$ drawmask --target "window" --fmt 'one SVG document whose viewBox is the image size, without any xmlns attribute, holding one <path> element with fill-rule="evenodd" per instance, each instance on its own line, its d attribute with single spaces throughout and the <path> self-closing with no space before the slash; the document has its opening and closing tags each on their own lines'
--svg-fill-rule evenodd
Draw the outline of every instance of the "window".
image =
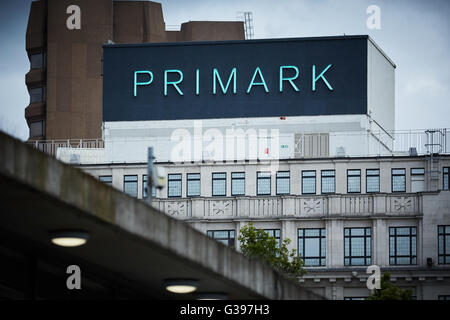
<svg viewBox="0 0 450 320">
<path fill-rule="evenodd" d="M 449 186 L 450 182 L 449 177 L 449 167 L 444 167 L 443 170 L 443 189 L 445 190 L 449 190 Z"/>
<path fill-rule="evenodd" d="M 234 172 L 232 173 L 231 174 L 231 192 L 233 196 L 241 195 L 245 195 L 245 172 Z"/>
<path fill-rule="evenodd" d="M 30 137 L 37 137 L 44 136 L 45 128 L 45 121 L 43 120 L 40 121 L 32 122 L 29 124 L 30 133 Z"/>
<path fill-rule="evenodd" d="M 289 194 L 290 192 L 290 172 L 288 171 L 278 171 L 276 175 L 276 194 L 278 195 Z"/>
<path fill-rule="evenodd" d="M 277 243 L 277 247 L 280 247 L 281 240 L 280 233 L 280 229 L 264 229 L 264 230 L 270 237 L 274 237 Z"/>
<path fill-rule="evenodd" d="M 344 228 L 344 265 L 349 266 L 356 266 L 371 265 L 371 228 Z"/>
<path fill-rule="evenodd" d="M 269 172 L 257 172 L 257 195 L 270 195 L 271 193 L 271 173 Z"/>
<path fill-rule="evenodd" d="M 124 178 L 124 192 L 129 195 L 133 197 L 137 198 L 138 190 L 138 176 L 136 175 L 125 175 Z"/>
<path fill-rule="evenodd" d="M 421 192 L 425 191 L 425 169 L 423 168 L 412 168 L 411 171 L 411 192 Z"/>
<path fill-rule="evenodd" d="M 450 264 L 450 226 L 448 225 L 445 226 L 441 225 L 442 226 L 438 226 L 438 264 Z"/>
<path fill-rule="evenodd" d="M 361 170 L 347 170 L 347 193 L 360 193 L 361 191 Z"/>
<path fill-rule="evenodd" d="M 100 181 L 108 185 L 112 185 L 112 176 L 110 175 L 106 175 L 108 176 L 99 176 L 99 181 Z"/>
<path fill-rule="evenodd" d="M 144 199 L 148 197 L 147 188 L 147 175 L 144 174 L 142 177 L 142 198 L 144 198 Z M 152 198 L 156 198 L 156 187 L 154 186 L 152 186 Z"/>
<path fill-rule="evenodd" d="M 41 53 L 38 53 L 30 55 L 30 69 L 40 69 L 45 67 L 45 55 L 43 52 L 39 52 Z"/>
<path fill-rule="evenodd" d="M 317 229 L 309 228 L 303 229 L 298 229 L 298 253 L 300 257 L 304 260 L 306 266 L 325 266 L 326 264 L 325 257 L 326 259 L 326 243 L 325 238 L 326 232 L 325 228 L 315 228 Z"/>
<path fill-rule="evenodd" d="M 316 171 L 302 171 L 302 194 L 316 194 Z"/>
<path fill-rule="evenodd" d="M 416 249 L 417 227 L 389 227 L 390 253 L 390 265 L 411 265 L 416 264 Z"/>
<path fill-rule="evenodd" d="M 45 87 L 35 87 L 37 88 L 33 88 L 29 89 L 30 101 L 30 103 L 37 103 L 45 101 Z"/>
<path fill-rule="evenodd" d="M 365 297 L 344 297 L 344 300 L 364 300 L 367 298 Z"/>
<path fill-rule="evenodd" d="M 187 196 L 190 197 L 200 196 L 201 188 L 200 177 L 200 173 L 189 173 L 191 174 L 187 174 Z"/>
<path fill-rule="evenodd" d="M 233 247 L 235 246 L 235 231 L 233 230 L 218 230 L 210 231 L 212 230 L 208 231 L 207 230 L 207 235 L 212 238 L 228 246 Z"/>
<path fill-rule="evenodd" d="M 406 192 L 406 170 L 404 169 L 392 169 L 392 192 Z"/>
<path fill-rule="evenodd" d="M 168 197 L 181 197 L 182 195 L 182 174 L 169 174 L 168 177 Z"/>
<path fill-rule="evenodd" d="M 450 301 L 450 295 L 438 295 L 438 300 Z"/>
<path fill-rule="evenodd" d="M 366 192 L 369 193 L 373 193 L 380 192 L 380 173 L 379 169 L 367 169 L 366 172 Z"/>
<path fill-rule="evenodd" d="M 334 193 L 335 191 L 335 170 L 322 170 L 321 175 L 321 184 L 322 194 L 327 194 Z"/>
<path fill-rule="evenodd" d="M 213 173 L 212 176 L 212 196 L 226 196 L 226 173 Z"/>
</svg>

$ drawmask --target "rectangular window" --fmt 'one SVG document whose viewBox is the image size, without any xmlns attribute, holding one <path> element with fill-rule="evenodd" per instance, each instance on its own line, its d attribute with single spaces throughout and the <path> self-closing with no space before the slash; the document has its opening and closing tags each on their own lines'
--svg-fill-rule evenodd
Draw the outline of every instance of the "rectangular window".
<svg viewBox="0 0 450 320">
<path fill-rule="evenodd" d="M 226 173 L 213 173 L 212 176 L 212 196 L 226 196 Z"/>
<path fill-rule="evenodd" d="M 129 195 L 133 197 L 137 198 L 138 192 L 138 176 L 136 175 L 125 175 L 124 178 L 124 192 Z"/>
<path fill-rule="evenodd" d="M 445 190 L 449 190 L 449 186 L 450 182 L 449 177 L 449 167 L 444 167 L 443 170 L 443 189 Z"/>
<path fill-rule="evenodd" d="M 31 122 L 29 125 L 30 133 L 30 137 L 37 137 L 44 136 L 45 134 L 45 122 L 46 121 L 43 120 L 39 121 Z"/>
<path fill-rule="evenodd" d="M 406 192 L 406 169 L 392 169 L 392 192 Z"/>
<path fill-rule="evenodd" d="M 305 228 L 303 229 L 298 229 L 298 253 L 300 257 L 304 260 L 306 266 L 326 266 L 326 232 L 325 228 Z"/>
<path fill-rule="evenodd" d="M 288 171 L 278 171 L 276 175 L 276 194 L 279 195 L 285 195 L 290 194 L 290 172 Z"/>
<path fill-rule="evenodd" d="M 168 197 L 181 197 L 182 195 L 182 174 L 169 174 L 168 177 Z"/>
<path fill-rule="evenodd" d="M 147 175 L 144 174 L 142 177 L 142 198 L 146 199 L 148 196 L 147 187 L 148 189 L 147 182 Z M 152 198 L 156 198 L 156 187 L 154 186 L 152 186 Z"/>
<path fill-rule="evenodd" d="M 361 170 L 347 170 L 347 193 L 360 193 L 361 191 Z"/>
<path fill-rule="evenodd" d="M 232 172 L 231 175 L 231 192 L 233 196 L 245 195 L 245 172 Z"/>
<path fill-rule="evenodd" d="M 316 171 L 302 171 L 302 194 L 316 194 Z"/>
<path fill-rule="evenodd" d="M 412 168 L 411 171 L 411 192 L 421 192 L 425 191 L 425 169 L 423 168 Z"/>
<path fill-rule="evenodd" d="M 349 266 L 356 266 L 371 265 L 371 228 L 344 228 L 344 265 Z"/>
<path fill-rule="evenodd" d="M 30 100 L 30 104 L 33 103 L 45 102 L 45 87 L 37 87 L 35 88 L 30 88 L 29 90 Z"/>
<path fill-rule="evenodd" d="M 324 194 L 328 194 L 335 193 L 335 170 L 322 170 L 321 175 L 321 193 Z"/>
<path fill-rule="evenodd" d="M 38 53 L 30 55 L 30 69 L 41 69 L 45 67 L 45 55 L 43 52 L 39 52 L 41 53 Z"/>
<path fill-rule="evenodd" d="M 270 237 L 274 237 L 276 239 L 277 243 L 277 247 L 280 247 L 281 240 L 280 233 L 280 229 L 264 229 L 264 230 Z"/>
<path fill-rule="evenodd" d="M 415 265 L 417 260 L 416 251 L 417 229 L 416 227 L 389 227 L 389 243 L 390 265 Z"/>
<path fill-rule="evenodd" d="M 110 175 L 107 175 L 103 176 L 99 176 L 99 181 L 100 181 L 108 185 L 112 185 L 112 176 Z"/>
<path fill-rule="evenodd" d="M 450 226 L 448 225 L 442 225 L 438 226 L 438 264 L 450 264 Z"/>
<path fill-rule="evenodd" d="M 226 245 L 231 247 L 235 247 L 235 231 L 233 230 L 209 230 L 206 235 Z"/>
<path fill-rule="evenodd" d="M 271 173 L 269 172 L 257 172 L 257 195 L 270 195 L 271 193 Z"/>
<path fill-rule="evenodd" d="M 380 170 L 378 169 L 367 169 L 366 172 L 366 192 L 369 193 L 375 193 L 380 192 Z"/>
<path fill-rule="evenodd" d="M 450 301 L 450 295 L 438 295 L 438 300 Z"/>
<path fill-rule="evenodd" d="M 200 196 L 201 188 L 200 177 L 200 173 L 188 173 L 187 176 L 187 196 L 190 197 Z"/>
</svg>

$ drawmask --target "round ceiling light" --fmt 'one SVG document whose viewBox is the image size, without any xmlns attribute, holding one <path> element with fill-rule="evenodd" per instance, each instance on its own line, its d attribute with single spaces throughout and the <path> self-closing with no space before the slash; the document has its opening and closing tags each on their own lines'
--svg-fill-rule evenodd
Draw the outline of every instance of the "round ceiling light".
<svg viewBox="0 0 450 320">
<path fill-rule="evenodd" d="M 54 231 L 50 232 L 51 242 L 56 245 L 66 247 L 75 247 L 83 245 L 88 241 L 89 235 L 87 232 L 83 231 L 75 231 L 69 230 L 67 231 Z"/>
<path fill-rule="evenodd" d="M 198 285 L 198 280 L 190 279 L 168 279 L 164 281 L 164 286 L 167 291 L 174 293 L 182 294 L 194 292 L 197 289 Z"/>
</svg>

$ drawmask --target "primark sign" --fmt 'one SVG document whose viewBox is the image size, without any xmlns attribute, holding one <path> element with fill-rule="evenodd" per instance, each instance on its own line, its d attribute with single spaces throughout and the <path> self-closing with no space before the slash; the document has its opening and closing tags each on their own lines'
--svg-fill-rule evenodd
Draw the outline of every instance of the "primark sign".
<svg viewBox="0 0 450 320">
<path fill-rule="evenodd" d="M 103 78 L 103 121 L 125 121 L 230 118 L 362 114 L 367 114 L 367 36 L 346 36 L 340 37 L 303 38 L 239 41 L 165 43 L 126 45 L 104 45 Z"/>
</svg>

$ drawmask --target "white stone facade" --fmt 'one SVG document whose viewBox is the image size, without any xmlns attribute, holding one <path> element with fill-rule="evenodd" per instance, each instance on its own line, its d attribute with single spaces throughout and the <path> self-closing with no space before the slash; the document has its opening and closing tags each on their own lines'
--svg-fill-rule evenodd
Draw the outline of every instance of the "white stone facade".
<svg viewBox="0 0 450 320">
<path fill-rule="evenodd" d="M 181 174 L 181 197 L 168 198 L 167 183 L 163 189 L 157 191 L 157 196 L 152 205 L 172 216 L 184 220 L 202 232 L 214 230 L 235 230 L 235 246 L 239 250 L 238 236 L 241 227 L 251 221 L 258 227 L 266 229 L 280 229 L 281 239 L 288 238 L 292 240 L 290 245 L 291 249 L 298 249 L 297 229 L 302 228 L 326 228 L 326 265 L 316 267 L 307 267 L 308 273 L 298 280 L 305 286 L 332 299 L 355 298 L 368 296 L 366 266 L 347 266 L 344 262 L 344 228 L 371 228 L 371 263 L 380 266 L 382 272 L 390 271 L 393 283 L 403 288 L 412 288 L 416 299 L 437 299 L 444 296 L 450 296 L 450 264 L 438 264 L 438 226 L 450 226 L 450 191 L 444 189 L 444 168 L 450 167 L 450 156 L 440 155 L 438 181 L 434 181 L 429 173 L 430 163 L 428 156 L 412 157 L 384 157 L 297 159 L 279 161 L 276 166 L 272 166 L 271 195 L 257 195 L 257 172 L 268 168 L 257 162 L 242 161 L 234 162 L 186 163 L 157 163 L 156 167 L 164 167 L 167 174 Z M 416 227 L 416 263 L 409 265 L 390 265 L 390 227 Z M 146 163 L 136 164 L 119 164 L 85 165 L 80 168 L 94 176 L 112 176 L 112 186 L 123 191 L 125 175 L 137 175 L 137 198 L 143 198 L 143 177 L 146 173 Z M 245 172 L 245 196 L 231 196 L 231 172 Z M 335 192 L 331 194 L 321 194 L 321 170 L 335 170 Z M 214 172 L 226 172 L 226 196 L 212 196 L 212 176 Z M 314 170 L 316 174 L 316 194 L 302 194 L 302 171 Z M 186 197 L 187 173 L 200 173 L 200 195 L 196 197 Z M 289 194 L 276 195 L 276 171 L 290 171 Z M 379 193 L 366 193 L 366 169 L 379 169 Z M 360 170 L 360 193 L 347 193 L 347 172 L 350 168 Z M 405 169 L 405 192 L 392 192 L 392 169 Z M 424 168 L 424 177 L 412 176 L 412 169 Z"/>
</svg>

